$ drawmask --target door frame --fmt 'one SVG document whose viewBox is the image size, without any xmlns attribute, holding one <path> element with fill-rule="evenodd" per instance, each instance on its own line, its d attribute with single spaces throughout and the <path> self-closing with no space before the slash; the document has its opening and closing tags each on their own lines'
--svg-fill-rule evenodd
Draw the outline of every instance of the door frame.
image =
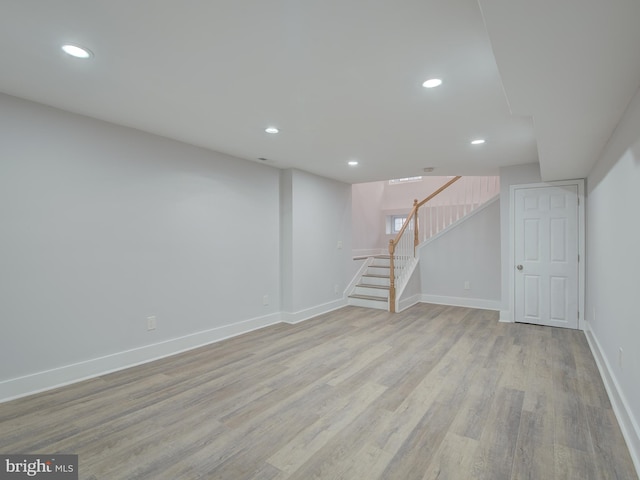
<svg viewBox="0 0 640 480">
<path fill-rule="evenodd" d="M 510 210 L 509 221 L 509 303 L 510 322 L 515 322 L 515 268 L 516 264 L 515 253 L 515 191 L 519 189 L 551 187 L 558 186 L 577 186 L 578 194 L 578 252 L 579 256 L 578 269 L 578 330 L 585 330 L 585 265 L 586 260 L 585 241 L 585 184 L 584 179 L 569 180 L 510 185 L 509 206 Z"/>
</svg>

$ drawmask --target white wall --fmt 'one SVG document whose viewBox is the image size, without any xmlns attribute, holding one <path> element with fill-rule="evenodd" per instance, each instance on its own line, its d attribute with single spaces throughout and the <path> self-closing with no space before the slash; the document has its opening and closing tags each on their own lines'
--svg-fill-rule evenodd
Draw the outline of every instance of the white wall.
<svg viewBox="0 0 640 480">
<path fill-rule="evenodd" d="M 500 168 L 500 208 L 501 242 L 503 247 L 501 253 L 501 300 L 502 304 L 500 314 L 501 321 L 513 322 L 514 318 L 514 299 L 512 293 L 514 279 L 510 261 L 514 254 L 510 240 L 510 235 L 512 227 L 512 214 L 510 204 L 510 189 L 511 185 L 538 183 L 542 181 L 540 172 L 540 168 L 538 163 L 507 167 Z"/>
<path fill-rule="evenodd" d="M 293 169 L 288 169 L 280 171 L 280 250 L 281 292 L 281 300 L 280 304 L 283 311 L 288 312 L 294 311 L 293 284 L 293 228 Z"/>
<path fill-rule="evenodd" d="M 383 205 L 382 206 L 383 210 L 391 212 L 402 211 L 408 212 L 412 208 L 414 199 L 421 201 L 451 179 L 450 177 L 438 176 L 425 176 L 419 181 L 396 184 L 389 184 L 389 181 L 382 182 L 384 189 Z"/>
<path fill-rule="evenodd" d="M 283 283 L 289 291 L 283 291 L 283 308 L 285 320 L 293 322 L 301 320 L 319 312 L 345 305 L 344 291 L 350 279 L 351 267 L 351 185 L 321 177 L 298 170 L 287 170 L 281 176 L 282 187 L 283 235 L 288 236 L 283 242 L 282 262 Z"/>
<path fill-rule="evenodd" d="M 403 290 L 397 292 L 398 312 L 402 311 L 418 303 L 423 301 L 422 295 L 421 272 L 417 265 L 416 267 L 410 276 Z"/>
<path fill-rule="evenodd" d="M 640 285 L 638 278 L 640 270 L 640 217 L 637 210 L 640 205 L 640 90 L 632 100 L 603 153 L 587 179 L 587 284 L 586 307 L 593 347 L 610 389 L 612 399 L 638 469 L 640 470 L 640 311 L 638 304 Z M 623 351 L 621 365 L 619 361 L 619 348 Z"/>
<path fill-rule="evenodd" d="M 475 211 L 450 229 L 426 242 L 419 249 L 422 301 L 436 303 L 495 309 L 499 308 L 501 296 L 501 274 L 500 201 L 494 200 Z M 466 280 L 469 282 L 469 290 L 464 289 Z"/>
<path fill-rule="evenodd" d="M 385 251 L 388 248 L 385 242 L 385 219 L 382 210 L 382 205 L 384 193 L 384 186 L 385 182 L 367 182 L 369 183 L 356 184 L 352 185 L 353 251 L 353 256 L 378 254 L 381 250 Z"/>
<path fill-rule="evenodd" d="M 46 382 L 61 383 L 104 368 L 117 368 L 129 362 L 139 361 L 278 320 L 280 307 L 279 214 L 279 170 L 7 96 L 0 95 L 0 323 L 0 398 L 12 397 L 13 388 L 38 389 L 42 384 L 28 379 L 47 370 L 70 367 L 68 374 L 49 373 Z M 147 332 L 146 316 L 157 316 L 157 330 Z M 76 367 L 100 358 L 94 369 Z M 23 378 L 22 388 L 8 379 Z M 270 295 L 270 305 L 263 306 L 264 294 Z M 313 302 L 315 298 L 304 298 L 303 302 Z"/>
</svg>

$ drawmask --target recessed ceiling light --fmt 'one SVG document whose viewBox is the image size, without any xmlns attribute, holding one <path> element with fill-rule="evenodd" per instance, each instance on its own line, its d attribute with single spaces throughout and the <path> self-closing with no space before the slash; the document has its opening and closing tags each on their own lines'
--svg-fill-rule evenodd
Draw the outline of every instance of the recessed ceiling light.
<svg viewBox="0 0 640 480">
<path fill-rule="evenodd" d="M 426 88 L 433 88 L 441 85 L 442 84 L 442 80 L 438 78 L 433 78 L 425 81 L 422 85 Z"/>
<path fill-rule="evenodd" d="M 279 133 L 279 129 L 275 127 L 267 127 L 265 130 L 266 133 L 273 134 Z"/>
<path fill-rule="evenodd" d="M 353 161 L 348 161 L 348 165 L 351 166 L 356 166 L 360 163 L 358 161 L 352 160 Z"/>
<path fill-rule="evenodd" d="M 478 145 L 483 144 L 485 143 L 485 139 L 474 139 L 476 140 L 472 140 L 471 143 L 473 145 Z"/>
<path fill-rule="evenodd" d="M 61 47 L 64 52 L 74 57 L 84 59 L 90 58 L 92 56 L 92 52 L 85 48 L 70 44 L 66 44 Z"/>
</svg>

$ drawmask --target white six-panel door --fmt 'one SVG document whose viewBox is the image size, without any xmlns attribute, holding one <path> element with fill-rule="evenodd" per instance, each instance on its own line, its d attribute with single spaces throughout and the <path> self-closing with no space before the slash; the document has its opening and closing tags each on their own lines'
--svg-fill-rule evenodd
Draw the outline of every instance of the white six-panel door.
<svg viewBox="0 0 640 480">
<path fill-rule="evenodd" d="M 578 185 L 527 188 L 519 188 L 515 190 L 515 218 L 514 233 L 515 261 L 515 321 L 519 322 L 578 329 L 578 288 L 579 283 L 578 262 L 579 245 L 578 240 Z"/>
</svg>

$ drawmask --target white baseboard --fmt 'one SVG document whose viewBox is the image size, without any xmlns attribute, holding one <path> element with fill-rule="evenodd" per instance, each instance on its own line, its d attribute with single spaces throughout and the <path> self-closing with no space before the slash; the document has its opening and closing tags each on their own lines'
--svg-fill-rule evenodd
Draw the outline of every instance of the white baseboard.
<svg viewBox="0 0 640 480">
<path fill-rule="evenodd" d="M 281 322 L 280 312 L 239 322 L 149 345 L 88 360 L 0 382 L 0 403 L 33 394 L 96 377 L 173 355 Z"/>
<path fill-rule="evenodd" d="M 420 294 L 416 294 L 410 297 L 400 299 L 398 303 L 398 312 L 401 312 L 407 309 L 416 304 L 421 302 L 421 299 L 422 295 Z"/>
<path fill-rule="evenodd" d="M 598 368 L 612 405 L 613 410 L 617 419 L 624 437 L 637 473 L 640 478 L 640 429 L 623 392 L 620 388 L 614 373 L 609 363 L 603 353 L 599 342 L 590 327 L 589 323 L 585 321 L 585 334 Z"/>
<path fill-rule="evenodd" d="M 421 294 L 421 303 L 428 303 L 444 305 L 465 307 L 489 310 L 500 310 L 501 302 L 497 300 L 492 300 L 463 297 L 455 297 L 435 295 L 425 294 Z"/>
<path fill-rule="evenodd" d="M 336 310 L 345 306 L 347 306 L 347 301 L 344 297 L 337 300 L 320 305 L 307 309 L 296 312 L 282 312 L 281 315 L 282 322 L 294 324 L 307 320 L 316 316 Z"/>
<path fill-rule="evenodd" d="M 509 310 L 500 310 L 499 322 L 508 323 L 514 323 L 513 313 Z"/>
<path fill-rule="evenodd" d="M 294 324 L 343 307 L 347 305 L 346 297 L 298 312 L 279 312 L 191 334 L 157 343 L 88 360 L 11 379 L 0 381 L 0 403 L 60 387 L 153 361 L 275 324 L 283 322 Z"/>
</svg>

